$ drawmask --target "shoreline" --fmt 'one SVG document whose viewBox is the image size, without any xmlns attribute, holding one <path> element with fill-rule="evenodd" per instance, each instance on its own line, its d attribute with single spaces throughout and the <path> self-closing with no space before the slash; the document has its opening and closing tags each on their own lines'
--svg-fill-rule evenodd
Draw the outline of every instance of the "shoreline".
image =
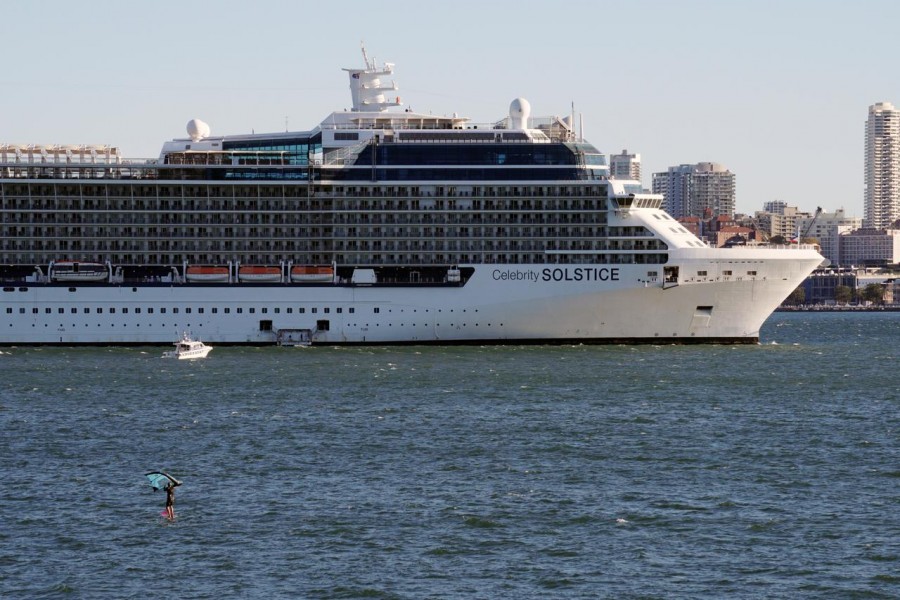
<svg viewBox="0 0 900 600">
<path fill-rule="evenodd" d="M 867 307 L 851 306 L 820 306 L 814 305 L 812 306 L 780 306 L 773 312 L 900 312 L 900 306 L 893 305 L 889 306 L 871 306 Z"/>
</svg>

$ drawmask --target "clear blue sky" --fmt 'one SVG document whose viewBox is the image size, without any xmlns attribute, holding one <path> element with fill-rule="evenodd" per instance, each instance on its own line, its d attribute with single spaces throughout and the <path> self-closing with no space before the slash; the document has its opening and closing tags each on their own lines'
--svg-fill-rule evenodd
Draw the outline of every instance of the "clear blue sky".
<svg viewBox="0 0 900 600">
<path fill-rule="evenodd" d="M 348 82 L 342 67 L 361 66 L 360 40 L 365 40 L 370 56 L 396 63 L 396 78 L 403 100 L 416 111 L 467 116 L 480 123 L 504 118 L 513 97 L 527 97 L 535 115 L 568 114 L 572 102 L 584 116 L 585 136 L 604 152 L 630 151 L 642 154 L 645 185 L 650 186 L 650 174 L 680 163 L 720 162 L 737 174 L 737 210 L 752 213 L 769 200 L 780 199 L 808 210 L 845 208 L 850 214 L 862 216 L 864 124 L 869 104 L 886 100 L 900 106 L 900 2 L 889 0 L 640 0 L 549 2 L 470 0 L 405 2 L 291 2 L 53 1 L 5 2 L 0 27 L 5 57 L 0 78 L 0 142 L 52 144 L 104 143 L 119 146 L 128 157 L 156 157 L 164 140 L 184 136 L 186 121 L 197 117 L 211 124 L 213 135 L 284 130 L 286 116 L 291 129 L 309 130 L 333 110 L 349 107 Z"/>
</svg>

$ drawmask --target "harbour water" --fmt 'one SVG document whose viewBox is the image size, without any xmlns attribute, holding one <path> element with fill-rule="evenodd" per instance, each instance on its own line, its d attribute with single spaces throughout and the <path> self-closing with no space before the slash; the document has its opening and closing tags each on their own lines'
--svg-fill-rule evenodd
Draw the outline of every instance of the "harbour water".
<svg viewBox="0 0 900 600">
<path fill-rule="evenodd" d="M 897 598 L 900 586 L 900 313 L 773 314 L 758 346 L 531 346 L 340 348 L 217 348 L 203 361 L 161 360 L 162 348 L 1 348 L 0 362 L 0 457 L 4 488 L 0 498 L 0 597 L 7 598 L 637 598 Z M 153 492 L 142 474 L 159 468 L 181 479 L 174 523 L 160 517 L 165 494 Z"/>
</svg>

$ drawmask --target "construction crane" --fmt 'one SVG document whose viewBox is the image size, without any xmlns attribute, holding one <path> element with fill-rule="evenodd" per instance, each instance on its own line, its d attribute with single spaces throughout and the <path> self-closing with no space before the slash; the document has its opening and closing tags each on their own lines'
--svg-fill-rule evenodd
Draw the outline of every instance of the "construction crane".
<svg viewBox="0 0 900 600">
<path fill-rule="evenodd" d="M 802 239 L 808 236 L 808 234 L 812 228 L 818 218 L 823 211 L 822 207 L 817 207 L 816 211 L 812 219 L 807 226 L 802 235 L 798 238 L 798 243 L 802 243 Z"/>
</svg>

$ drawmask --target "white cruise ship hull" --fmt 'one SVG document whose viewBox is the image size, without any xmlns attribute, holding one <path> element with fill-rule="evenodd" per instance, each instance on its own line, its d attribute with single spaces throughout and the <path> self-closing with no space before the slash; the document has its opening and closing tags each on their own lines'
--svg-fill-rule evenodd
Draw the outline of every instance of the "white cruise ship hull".
<svg viewBox="0 0 900 600">
<path fill-rule="evenodd" d="M 662 265 L 483 265 L 471 265 L 476 271 L 463 286 L 376 285 L 209 284 L 79 285 L 35 284 L 4 288 L 0 318 L 0 345 L 31 344 L 170 344 L 175 332 L 193 331 L 212 344 L 271 344 L 298 339 L 313 344 L 472 343 L 578 342 L 632 343 L 755 342 L 764 321 L 822 259 L 814 250 L 707 249 L 692 258 L 690 249 L 666 264 L 679 264 L 680 280 L 662 283 Z"/>
</svg>

